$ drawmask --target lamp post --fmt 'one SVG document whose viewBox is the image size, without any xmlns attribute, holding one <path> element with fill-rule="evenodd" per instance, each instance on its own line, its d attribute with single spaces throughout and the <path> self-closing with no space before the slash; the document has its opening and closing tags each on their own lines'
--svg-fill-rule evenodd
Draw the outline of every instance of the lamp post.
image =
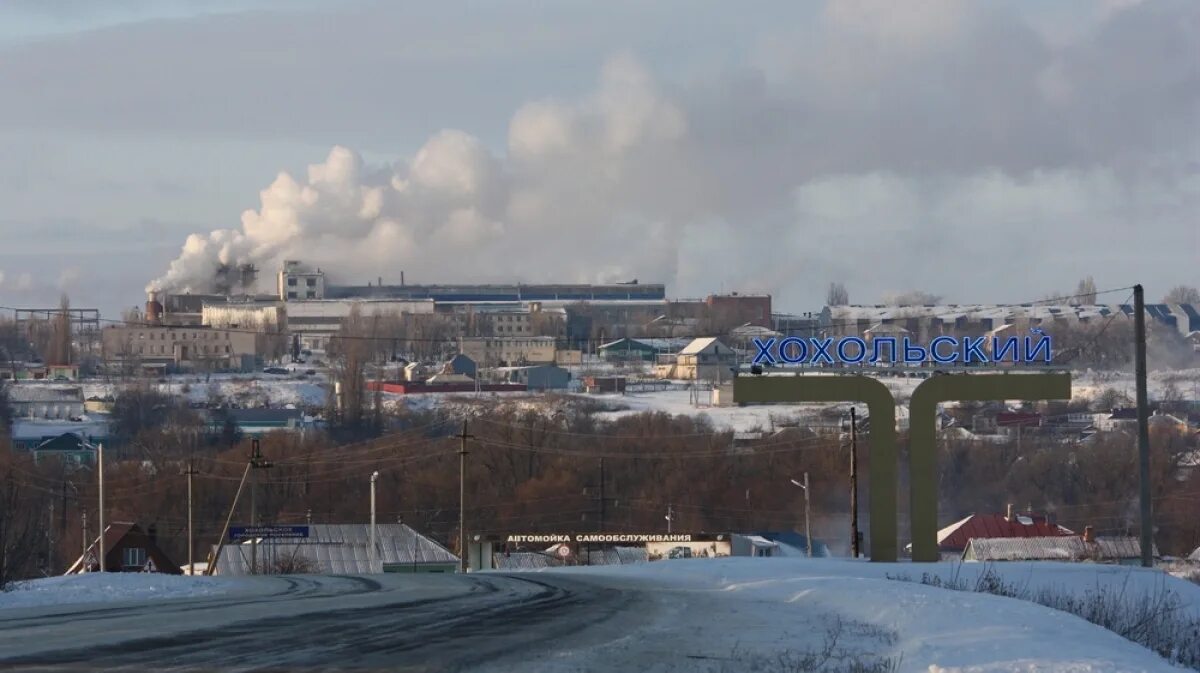
<svg viewBox="0 0 1200 673">
<path fill-rule="evenodd" d="M 375 570 L 377 552 L 376 551 L 376 485 L 379 475 L 379 471 L 374 471 L 370 478 L 370 523 L 369 546 L 369 572 L 374 574 Z"/>
<path fill-rule="evenodd" d="M 812 558 L 813 554 L 813 550 L 810 526 L 810 499 L 809 476 L 808 472 L 804 472 L 803 484 L 795 479 L 790 480 L 792 484 L 799 487 L 804 491 L 805 507 L 805 532 L 808 558 Z"/>
<path fill-rule="evenodd" d="M 98 561 L 100 572 L 106 572 L 105 551 L 105 499 L 103 465 L 103 443 L 94 445 L 85 440 L 81 440 L 80 445 L 93 449 L 96 453 L 98 484 L 98 523 L 99 527 L 98 552 Z"/>
</svg>

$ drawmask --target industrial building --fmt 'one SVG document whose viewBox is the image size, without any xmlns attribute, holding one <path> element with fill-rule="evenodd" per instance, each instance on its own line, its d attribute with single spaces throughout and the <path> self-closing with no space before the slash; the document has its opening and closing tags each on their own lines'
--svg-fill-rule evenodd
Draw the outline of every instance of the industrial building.
<svg viewBox="0 0 1200 673">
<path fill-rule="evenodd" d="M 439 303 L 520 302 L 567 302 L 621 300 L 665 300 L 665 284 L 639 284 L 636 280 L 628 283 L 594 284 L 405 284 L 402 271 L 399 285 L 384 285 L 381 277 L 376 284 L 356 285 L 335 285 L 327 283 L 324 272 L 317 268 L 311 268 L 296 260 L 287 260 L 279 272 L 277 278 L 278 297 L 283 301 L 325 299 L 386 299 L 431 300 Z"/>
<path fill-rule="evenodd" d="M 82 417 L 85 412 L 84 396 L 81 388 L 77 386 L 59 386 L 43 384 L 19 384 L 8 387 L 8 402 L 13 418 L 70 420 Z"/>
<path fill-rule="evenodd" d="M 553 364 L 556 360 L 556 339 L 552 337 L 472 337 L 460 339 L 460 352 L 469 357 L 481 367 L 513 366 L 532 364 Z"/>
<path fill-rule="evenodd" d="M 103 359 L 111 368 L 132 372 L 154 371 L 163 372 L 186 371 L 252 371 L 261 365 L 267 350 L 266 334 L 232 329 L 216 329 L 202 326 L 142 325 L 111 325 L 102 330 Z"/>
</svg>

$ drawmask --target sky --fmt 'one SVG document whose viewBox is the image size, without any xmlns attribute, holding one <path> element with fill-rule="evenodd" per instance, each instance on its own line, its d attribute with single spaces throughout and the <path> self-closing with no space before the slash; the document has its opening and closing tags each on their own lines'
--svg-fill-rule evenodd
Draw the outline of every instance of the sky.
<svg viewBox="0 0 1200 673">
<path fill-rule="evenodd" d="M 1152 301 L 1177 284 L 1200 285 L 1200 4 L 1186 0 L 914 0 L 840 0 L 737 4 L 696 1 L 395 3 L 262 0 L 5 0 L 0 15 L 0 306 L 54 306 L 65 291 L 76 306 L 98 307 L 108 316 L 144 301 L 146 288 L 204 292 L 218 263 L 255 263 L 263 270 L 263 290 L 282 259 L 299 259 L 323 267 L 334 282 L 397 281 L 402 269 L 408 282 L 665 282 L 672 297 L 697 297 L 713 292 L 770 292 L 778 311 L 818 310 L 830 281 L 845 283 L 853 303 L 875 303 L 902 291 L 922 289 L 954 302 L 1022 302 L 1068 292 L 1086 275 L 1103 290 L 1143 283 Z M 1100 297 L 1115 304 L 1128 298 L 1125 291 Z"/>
</svg>

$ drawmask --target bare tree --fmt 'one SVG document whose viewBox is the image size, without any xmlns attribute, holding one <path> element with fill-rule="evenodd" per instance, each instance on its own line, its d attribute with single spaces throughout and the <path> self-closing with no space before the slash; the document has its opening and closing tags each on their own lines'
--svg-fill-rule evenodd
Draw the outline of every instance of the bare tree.
<svg viewBox="0 0 1200 673">
<path fill-rule="evenodd" d="M 378 336 L 380 318 L 376 316 L 364 317 L 355 305 L 344 320 L 338 334 L 330 339 L 331 361 L 335 386 L 332 409 L 330 415 L 337 427 L 353 436 L 370 436 L 377 433 L 380 414 L 369 415 L 367 389 L 368 367 L 390 350 L 390 342 Z M 376 404 L 381 403 L 376 395 Z"/>
<path fill-rule="evenodd" d="M 16 473 L 18 467 L 25 471 L 33 470 L 32 460 L 26 455 L 18 455 L 7 446 L 0 447 L 0 590 L 13 580 L 34 575 L 38 549 L 44 548 L 38 543 L 42 540 L 44 520 L 39 516 L 44 510 L 44 494 L 28 489 Z"/>
<path fill-rule="evenodd" d="M 1073 305 L 1092 305 L 1096 304 L 1097 298 L 1097 288 L 1094 280 L 1092 276 L 1088 276 L 1080 280 L 1075 289 L 1074 296 L 1070 299 L 1069 303 Z"/>
<path fill-rule="evenodd" d="M 1163 298 L 1162 302 L 1168 304 L 1200 304 L 1200 290 L 1195 287 L 1182 285 L 1174 286 Z"/>
<path fill-rule="evenodd" d="M 849 304 L 849 296 L 848 291 L 843 283 L 839 282 L 831 282 L 827 294 L 827 305 L 832 306 L 844 306 Z"/>
<path fill-rule="evenodd" d="M 70 302 L 68 296 L 64 293 L 60 300 L 60 310 L 53 318 L 51 328 L 51 336 L 46 359 L 48 364 L 70 364 L 72 360 L 72 343 Z"/>
</svg>

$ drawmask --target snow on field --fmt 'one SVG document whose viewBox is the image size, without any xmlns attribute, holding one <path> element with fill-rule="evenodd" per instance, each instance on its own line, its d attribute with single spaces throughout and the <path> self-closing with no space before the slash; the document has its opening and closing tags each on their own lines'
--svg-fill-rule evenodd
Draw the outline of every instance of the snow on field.
<svg viewBox="0 0 1200 673">
<path fill-rule="evenodd" d="M 300 407 L 324 406 L 327 401 L 327 385 L 321 377 L 317 376 L 301 379 L 282 376 L 214 374 L 210 377 L 200 376 L 172 376 L 162 383 L 151 383 L 153 387 L 161 392 L 185 398 L 190 402 L 205 402 L 213 393 L 244 406 L 264 406 L 279 407 L 290 404 Z M 100 381 L 82 383 L 84 398 L 115 396 L 120 388 L 120 382 L 107 382 Z"/>
<path fill-rule="evenodd" d="M 85 574 L 45 578 L 14 583 L 9 590 L 0 593 L 0 609 L 86 603 L 191 597 L 221 595 L 237 589 L 237 581 L 224 578 L 188 577 L 150 573 L 89 573 Z"/>
<path fill-rule="evenodd" d="M 1088 370 L 1084 372 L 1072 372 L 1072 394 L 1074 398 L 1095 399 L 1110 388 L 1124 395 L 1130 406 L 1135 398 L 1136 382 L 1132 373 Z M 1148 394 L 1151 400 L 1164 399 L 1172 389 L 1185 399 L 1200 399 L 1200 369 L 1188 369 L 1186 370 L 1161 370 L 1149 372 L 1147 382 Z"/>
<path fill-rule="evenodd" d="M 843 637 L 843 645 L 899 661 L 898 671 L 933 673 L 978 673 L 1020 671 L 1044 673 L 1178 671 L 1155 653 L 1073 615 L 1017 599 L 937 588 L 918 583 L 922 573 L 970 578 L 989 566 L 970 564 L 876 564 L 840 559 L 769 559 L 731 558 L 712 560 L 679 560 L 637 565 L 577 568 L 561 571 L 601 576 L 606 583 L 625 582 L 632 587 L 649 585 L 690 598 L 699 595 L 720 596 L 728 605 L 713 604 L 720 614 L 676 614 L 671 622 L 639 633 L 638 638 L 670 637 L 671 648 L 697 653 L 699 659 L 729 660 L 732 639 L 744 651 L 767 653 L 768 661 L 784 652 L 821 650 L 822 635 L 802 628 L 814 613 L 827 614 L 826 623 L 843 620 L 852 626 Z M 1180 594 L 1188 611 L 1200 612 L 1200 587 L 1155 571 L 1085 564 L 1015 563 L 990 566 L 1010 582 L 1079 593 L 1101 586 L 1126 590 L 1131 597 L 1166 586 Z M 915 583 L 888 579 L 889 574 L 915 576 Z"/>
</svg>

